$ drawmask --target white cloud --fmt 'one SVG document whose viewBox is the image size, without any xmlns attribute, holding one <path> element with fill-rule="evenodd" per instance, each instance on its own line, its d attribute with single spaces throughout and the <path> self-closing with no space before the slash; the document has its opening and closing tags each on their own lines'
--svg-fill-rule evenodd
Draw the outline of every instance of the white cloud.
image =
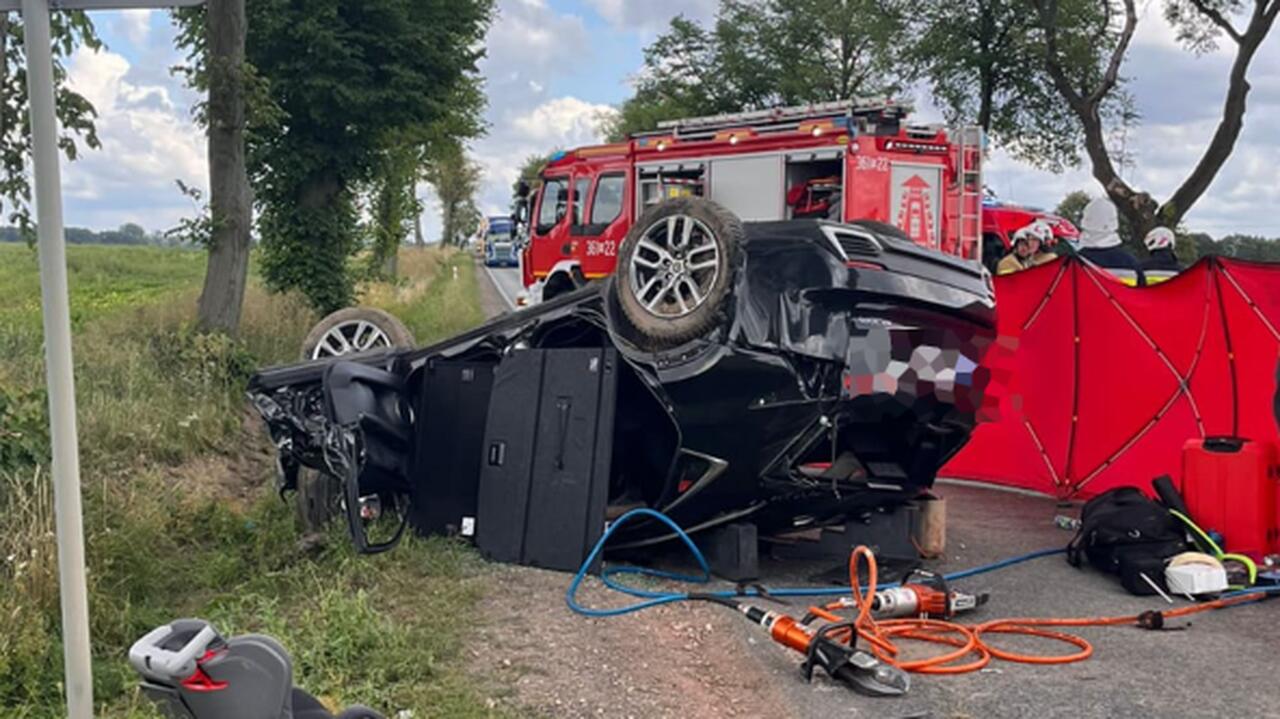
<svg viewBox="0 0 1280 719">
<path fill-rule="evenodd" d="M 68 84 L 92 103 L 98 112 L 96 127 L 103 148 L 83 153 L 78 161 L 65 165 L 64 188 L 70 221 L 104 228 L 131 221 L 156 230 L 173 226 L 178 218 L 190 212 L 190 206 L 174 187 L 178 178 L 200 187 L 208 185 L 204 134 L 190 119 L 188 98 L 174 99 L 179 86 L 135 84 L 130 78 L 131 65 L 125 57 L 111 52 L 93 52 L 81 48 L 68 62 Z"/>
<path fill-rule="evenodd" d="M 616 112 L 611 106 L 593 104 L 574 97 L 563 97 L 551 100 L 514 119 L 514 125 L 529 142 L 545 146 L 571 147 L 597 141 L 599 137 L 598 129 L 601 119 Z"/>
<path fill-rule="evenodd" d="M 130 42 L 136 45 L 145 45 L 150 37 L 151 21 L 154 10 L 144 9 L 130 9 L 120 11 L 117 20 L 120 30 Z"/>
<path fill-rule="evenodd" d="M 526 156 L 591 143 L 597 141 L 596 120 L 599 113 L 611 111 L 607 105 L 589 102 L 555 89 L 556 82 L 577 73 L 598 71 L 592 64 L 592 39 L 581 16 L 556 11 L 543 0 L 500 0 L 497 20 L 489 33 L 486 45 L 488 53 L 481 67 L 486 79 L 489 133 L 472 144 L 472 155 L 485 171 L 477 203 L 485 214 L 505 214 L 511 201 L 511 187 Z M 419 195 L 427 209 L 424 215 L 424 232 L 429 239 L 438 239 L 441 228 L 438 204 L 429 186 L 419 187 Z"/>
<path fill-rule="evenodd" d="M 548 77 L 558 74 L 582 62 L 591 45 L 583 19 L 577 15 L 557 13 L 540 0 L 504 0 L 499 4 L 497 20 L 489 32 L 486 45 L 488 55 L 480 67 L 486 76 L 491 106 L 499 108 L 509 102 L 530 102 L 544 92 Z"/>
<path fill-rule="evenodd" d="M 473 154 L 484 169 L 484 185 L 480 201 L 482 210 L 487 213 L 504 213 L 511 202 L 511 188 L 525 159 L 532 154 L 544 154 L 554 149 L 567 149 L 599 143 L 602 139 L 598 130 L 600 119 L 616 110 L 607 105 L 590 103 L 574 97 L 553 98 L 511 119 L 512 132 L 495 135 L 476 143 Z"/>
<path fill-rule="evenodd" d="M 718 0 L 586 0 L 601 16 L 616 28 L 646 32 L 660 30 L 666 27 L 674 16 L 683 15 L 691 20 L 704 21 L 710 20 L 714 15 L 718 4 Z"/>
</svg>

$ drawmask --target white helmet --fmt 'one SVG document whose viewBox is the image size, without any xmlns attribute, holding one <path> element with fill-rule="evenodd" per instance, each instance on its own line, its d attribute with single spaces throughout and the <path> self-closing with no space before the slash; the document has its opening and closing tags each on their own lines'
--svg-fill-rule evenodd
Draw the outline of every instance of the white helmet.
<svg viewBox="0 0 1280 719">
<path fill-rule="evenodd" d="M 1037 240 L 1041 240 L 1041 236 L 1034 223 L 1024 226 L 1015 232 L 1012 239 L 1015 246 L 1020 242 L 1033 239 Z"/>
<path fill-rule="evenodd" d="M 1083 248 L 1091 248 L 1104 249 L 1121 245 L 1121 239 L 1118 233 L 1119 225 L 1118 211 L 1116 207 L 1108 197 L 1099 197 L 1091 200 L 1086 206 L 1081 223 L 1081 239 L 1080 243 Z"/>
<path fill-rule="evenodd" d="M 1043 219 L 1038 219 L 1030 226 L 1032 231 L 1037 235 L 1043 244 L 1048 244 L 1054 242 L 1054 234 L 1052 226 Z"/>
<path fill-rule="evenodd" d="M 1148 251 L 1154 251 L 1160 249 L 1168 249 L 1173 247 L 1176 241 L 1176 237 L 1174 232 L 1168 228 L 1164 227 L 1157 227 L 1148 232 L 1144 240 L 1144 243 Z"/>
</svg>

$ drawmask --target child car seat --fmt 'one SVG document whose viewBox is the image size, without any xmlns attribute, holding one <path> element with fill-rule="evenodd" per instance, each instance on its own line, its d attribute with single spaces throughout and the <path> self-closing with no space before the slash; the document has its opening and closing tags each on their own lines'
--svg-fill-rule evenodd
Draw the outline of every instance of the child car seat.
<svg viewBox="0 0 1280 719">
<path fill-rule="evenodd" d="M 129 651 L 129 662 L 141 676 L 143 692 L 171 719 L 384 719 L 381 715 L 365 707 L 352 707 L 335 716 L 311 695 L 292 684 L 292 666 L 289 654 L 275 639 L 260 635 L 243 635 L 224 640 L 209 623 L 195 619 L 183 619 L 158 628 L 137 641 Z"/>
</svg>

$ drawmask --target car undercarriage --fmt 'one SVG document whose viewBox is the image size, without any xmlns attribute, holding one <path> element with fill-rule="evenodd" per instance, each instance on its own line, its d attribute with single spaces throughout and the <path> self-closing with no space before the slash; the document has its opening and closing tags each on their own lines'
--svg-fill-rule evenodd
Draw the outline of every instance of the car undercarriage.
<svg viewBox="0 0 1280 719">
<path fill-rule="evenodd" d="M 439 481 L 437 460 L 423 452 L 421 395 L 429 369 L 441 361 L 498 369 L 524 352 L 598 348 L 616 373 L 605 512 L 599 523 L 637 505 L 657 509 L 694 533 L 733 521 L 751 521 L 764 533 L 830 525 L 859 510 L 909 501 L 930 487 L 939 468 L 964 445 L 983 411 L 989 379 L 980 362 L 994 340 L 994 304 L 989 278 L 978 265 L 920 248 L 891 226 L 800 221 L 723 226 L 724 218 L 708 215 L 700 230 L 680 225 L 701 210 L 678 207 L 646 223 L 678 239 L 704 230 L 717 239 L 738 234 L 717 269 L 716 298 L 702 314 L 673 312 L 684 322 L 674 333 L 662 313 L 637 313 L 635 300 L 657 302 L 618 274 L 562 297 L 501 317 L 453 338 L 426 347 L 391 349 L 265 370 L 253 378 L 249 392 L 279 451 L 282 489 L 295 489 L 300 469 L 310 468 L 335 478 L 357 548 L 372 552 L 391 547 L 406 527 L 404 518 L 388 541 L 373 542 L 364 526 L 388 510 L 407 519 L 411 498 L 431 495 L 418 490 Z M 618 536 L 617 546 L 647 545 L 667 538 L 660 525 L 639 523 Z M 506 409 L 497 396 L 474 423 L 484 424 Z"/>
</svg>

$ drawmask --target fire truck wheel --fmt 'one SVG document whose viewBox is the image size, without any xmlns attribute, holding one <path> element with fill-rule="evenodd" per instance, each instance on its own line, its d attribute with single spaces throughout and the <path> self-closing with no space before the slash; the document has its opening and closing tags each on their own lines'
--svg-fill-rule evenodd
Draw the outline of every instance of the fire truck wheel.
<svg viewBox="0 0 1280 719">
<path fill-rule="evenodd" d="M 383 310 L 363 307 L 353 307 L 340 310 L 324 318 L 311 331 L 303 341 L 303 360 L 314 360 L 386 348 L 413 347 L 414 338 L 406 326 L 397 318 Z"/>
<path fill-rule="evenodd" d="M 716 203 L 700 198 L 683 198 L 664 202 L 649 209 L 629 231 L 620 249 L 613 286 L 617 300 L 626 318 L 643 338 L 647 349 L 655 350 L 673 347 L 705 335 L 721 322 L 730 298 L 735 273 L 741 261 L 740 247 L 745 238 L 742 223 L 734 214 Z"/>
</svg>

